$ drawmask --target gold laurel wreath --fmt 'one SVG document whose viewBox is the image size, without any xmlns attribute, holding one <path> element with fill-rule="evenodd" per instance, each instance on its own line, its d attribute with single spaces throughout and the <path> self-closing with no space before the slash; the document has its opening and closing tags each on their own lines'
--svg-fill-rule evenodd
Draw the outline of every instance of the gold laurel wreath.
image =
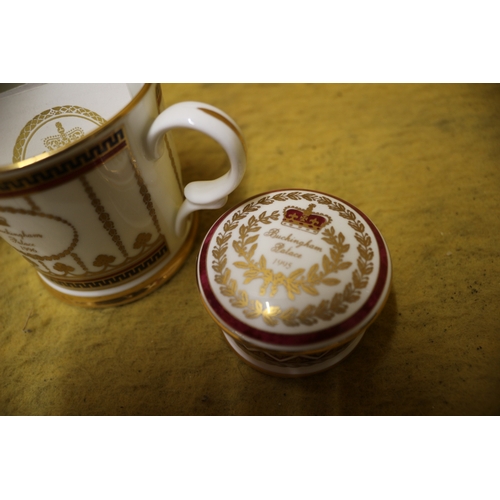
<svg viewBox="0 0 500 500">
<path fill-rule="evenodd" d="M 373 270 L 373 253 L 370 236 L 366 233 L 364 225 L 356 219 L 356 215 L 339 202 L 332 202 L 329 198 L 312 193 L 303 193 L 291 192 L 268 196 L 247 205 L 240 211 L 235 212 L 230 220 L 223 225 L 223 232 L 217 235 L 216 244 L 212 252 L 214 259 L 212 268 L 216 273 L 215 280 L 220 286 L 220 293 L 229 297 L 232 306 L 243 309 L 246 318 L 255 319 L 261 316 L 268 326 L 276 326 L 281 320 L 286 326 L 312 325 L 320 319 L 326 321 L 347 310 L 349 303 L 353 303 L 360 299 L 360 291 L 368 285 L 369 277 Z M 231 278 L 231 272 L 227 267 L 227 259 L 226 254 L 232 233 L 238 226 L 239 221 L 243 220 L 251 213 L 259 209 L 261 205 L 269 205 L 277 201 L 291 200 L 303 199 L 325 205 L 331 210 L 338 212 L 341 217 L 348 220 L 348 224 L 355 232 L 355 237 L 358 242 L 358 252 L 357 267 L 352 274 L 352 281 L 346 284 L 342 292 L 335 293 L 331 299 L 324 299 L 317 305 L 310 304 L 300 311 L 294 307 L 283 310 L 278 306 L 265 307 L 260 300 L 249 300 L 247 292 L 239 289 L 236 280 Z M 275 274 L 266 267 L 266 260 L 263 255 L 257 263 L 252 258 L 257 248 L 258 235 L 248 235 L 261 230 L 260 224 L 268 224 L 279 218 L 279 212 L 275 211 L 270 216 L 263 212 L 258 218 L 251 216 L 247 225 L 241 225 L 239 231 L 239 239 L 233 242 L 233 248 L 246 261 L 233 263 L 236 267 L 248 269 L 244 274 L 246 284 L 255 279 L 262 278 L 264 282 L 260 290 L 262 296 L 271 285 L 271 297 L 277 292 L 278 286 L 285 286 L 289 297 L 293 300 L 301 290 L 312 295 L 318 295 L 315 285 L 322 283 L 331 286 L 341 282 L 334 278 L 325 278 L 329 273 L 350 267 L 351 263 L 342 262 L 344 253 L 348 251 L 349 245 L 344 244 L 345 239 L 341 232 L 337 237 L 333 228 L 322 233 L 322 239 L 331 245 L 330 258 L 323 256 L 323 271 L 319 272 L 319 264 L 312 265 L 305 278 L 301 276 L 305 270 L 301 269 L 294 271 L 287 277 L 281 273 Z M 252 243 L 250 250 L 245 248 Z"/>
<path fill-rule="evenodd" d="M 258 222 L 269 224 L 271 220 L 277 220 L 280 216 L 275 212 L 267 218 L 264 211 L 258 220 L 253 216 L 250 217 L 248 225 L 241 225 L 239 231 L 239 239 L 233 242 L 233 248 L 239 256 L 245 260 L 232 263 L 235 267 L 245 269 L 244 275 L 245 279 L 244 284 L 247 284 L 256 279 L 262 279 L 263 283 L 260 289 L 260 295 L 265 295 L 270 285 L 270 298 L 276 294 L 279 286 L 284 286 L 287 291 L 288 299 L 294 300 L 296 294 L 303 292 L 312 295 L 318 295 L 317 285 L 322 284 L 333 286 L 339 284 L 340 280 L 333 278 L 326 278 L 329 274 L 338 272 L 351 266 L 352 262 L 343 262 L 343 256 L 349 249 L 350 245 L 344 244 L 345 238 L 341 232 L 337 237 L 334 228 L 328 229 L 323 232 L 323 240 L 332 245 L 330 249 L 330 259 L 324 254 L 322 264 L 324 269 L 318 273 L 319 265 L 315 263 L 309 270 L 306 276 L 303 276 L 305 269 L 301 268 L 294 271 L 288 276 L 280 272 L 275 274 L 272 270 L 267 268 L 267 262 L 263 254 L 257 263 L 252 258 L 257 248 L 258 235 L 249 236 L 250 233 L 259 231 L 261 227 Z M 253 243 L 252 247 L 247 251 L 247 246 Z"/>
</svg>

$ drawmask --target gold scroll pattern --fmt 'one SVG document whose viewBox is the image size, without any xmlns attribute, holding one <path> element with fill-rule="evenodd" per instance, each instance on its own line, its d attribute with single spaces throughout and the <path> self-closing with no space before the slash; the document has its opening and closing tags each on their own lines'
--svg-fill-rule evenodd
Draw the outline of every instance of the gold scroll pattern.
<svg viewBox="0 0 500 500">
<path fill-rule="evenodd" d="M 46 214 L 38 210 L 30 210 L 19 208 L 0 206 L 0 213 L 11 214 L 17 214 L 30 217 L 36 217 L 48 219 L 68 226 L 72 231 L 72 239 L 69 245 L 66 249 L 59 253 L 45 256 L 38 255 L 34 252 L 24 251 L 22 249 L 16 248 L 18 252 L 28 259 L 33 259 L 39 262 L 48 261 L 56 261 L 61 259 L 70 254 L 79 242 L 79 236 L 77 231 L 73 224 L 61 217 L 50 214 Z M 0 216 L 0 226 L 10 227 L 6 218 Z M 8 237 L 11 233 L 4 229 L 0 229 L 0 232 L 5 233 Z M 19 237 L 23 238 L 23 230 L 19 236 Z M 37 237 L 42 237 L 42 235 L 34 235 Z"/>
<path fill-rule="evenodd" d="M 138 269 L 133 268 L 127 269 L 125 275 L 130 276 L 154 263 L 161 258 L 169 255 L 169 251 L 162 233 L 152 199 L 138 168 L 135 160 L 129 150 L 129 158 L 142 200 L 158 233 L 157 239 L 153 240 L 153 235 L 148 232 L 142 232 L 137 235 L 133 244 L 134 250 L 140 250 L 137 255 L 130 256 L 109 214 L 105 209 L 104 205 L 97 195 L 86 177 L 82 175 L 79 179 L 103 227 L 126 260 L 115 265 L 116 257 L 111 255 L 101 254 L 97 255 L 93 262 L 93 266 L 101 268 L 98 273 L 89 272 L 85 265 L 77 255 L 72 256 L 85 271 L 85 276 L 107 273 L 111 271 L 120 272 L 125 271 L 126 266 L 134 265 Z M 74 268 L 65 264 L 59 263 L 54 266 L 55 270 L 62 272 L 64 277 L 76 277 Z M 81 288 L 83 284 L 64 282 L 64 286 L 68 286 L 76 288 Z M 142 259 L 151 260 L 146 266 Z M 115 281 L 119 278 L 114 275 Z M 154 253 L 148 257 L 149 252 Z"/>
<path fill-rule="evenodd" d="M 130 256 L 109 214 L 106 210 L 103 203 L 98 197 L 85 175 L 80 176 L 79 179 L 103 227 L 107 232 L 125 260 L 115 265 L 116 257 L 111 255 L 101 254 L 97 255 L 93 262 L 93 266 L 101 268 L 98 273 L 89 272 L 82 261 L 77 259 L 77 255 L 73 256 L 80 266 L 86 271 L 85 276 L 101 275 L 112 272 L 117 273 L 109 276 L 107 280 L 101 279 L 92 284 L 63 281 L 56 281 L 61 285 L 74 288 L 86 288 L 92 286 L 104 287 L 122 281 L 128 280 L 170 254 L 166 241 L 162 233 L 161 229 L 151 196 L 143 179 L 135 159 L 127 146 L 129 164 L 133 170 L 135 180 L 143 203 L 157 232 L 158 236 L 153 241 L 153 234 L 149 232 L 142 232 L 137 235 L 133 244 L 133 249 L 140 251 L 136 255 Z M 68 278 L 82 276 L 74 274 L 75 269 L 64 264 L 59 264 L 55 269 Z M 51 280 L 55 281 L 52 275 Z"/>
<path fill-rule="evenodd" d="M 240 308 L 248 319 L 255 319 L 262 317 L 266 324 L 273 327 L 281 322 L 287 326 L 296 327 L 331 320 L 335 315 L 345 313 L 351 303 L 357 302 L 361 295 L 361 290 L 368 285 L 370 275 L 373 271 L 373 263 L 374 253 L 371 247 L 371 237 L 366 233 L 364 224 L 357 220 L 355 213 L 347 209 L 343 204 L 314 193 L 287 192 L 264 197 L 245 206 L 242 210 L 234 212 L 231 219 L 225 222 L 222 232 L 217 235 L 216 244 L 212 252 L 214 258 L 212 268 L 216 273 L 214 280 L 220 285 L 221 294 L 230 298 L 230 302 L 233 307 Z M 294 271 L 287 277 L 280 273 L 276 274 L 269 270 L 263 255 L 256 263 L 252 258 L 257 248 L 257 235 L 247 236 L 252 232 L 258 232 L 263 224 L 269 224 L 278 218 L 278 211 L 267 216 L 265 211 L 257 218 L 251 215 L 247 227 L 239 223 L 264 205 L 272 205 L 275 201 L 300 200 L 302 199 L 318 203 L 339 214 L 355 232 L 358 255 L 356 269 L 352 272 L 351 279 L 344 287 L 343 291 L 334 293 L 330 299 L 324 299 L 316 304 L 310 304 L 301 309 L 291 307 L 284 310 L 278 306 L 267 307 L 259 300 L 250 300 L 245 290 L 240 288 L 236 280 L 231 277 L 231 270 L 227 268 L 226 252 L 234 230 L 240 227 L 239 238 L 233 241 L 233 247 L 237 254 L 244 257 L 244 261 L 233 264 L 237 267 L 247 267 L 245 284 L 254 279 L 263 279 L 262 295 L 270 285 L 271 294 L 276 293 L 277 286 L 285 286 L 290 300 L 301 291 L 311 295 L 317 295 L 316 285 L 322 283 L 332 286 L 341 282 L 328 276 L 333 272 L 350 267 L 351 263 L 343 262 L 343 255 L 349 248 L 341 232 L 337 236 L 333 230 L 324 230 L 322 239 L 330 244 L 330 258 L 323 256 L 321 272 L 318 264 L 313 265 L 304 277 L 305 269 Z"/>
<path fill-rule="evenodd" d="M 142 197 L 143 202 L 158 233 L 162 233 L 159 223 L 158 219 L 152 200 L 151 196 L 144 181 L 139 169 L 136 160 L 129 150 L 129 157 L 130 161 L 133 166 L 134 175 L 137 183 L 140 189 L 140 193 Z"/>
<path fill-rule="evenodd" d="M 124 258 L 120 263 L 116 263 L 116 257 L 112 255 L 98 254 L 93 260 L 92 265 L 99 270 L 91 271 L 75 248 L 81 239 L 74 225 L 58 216 L 43 213 L 32 197 L 27 195 L 22 196 L 30 209 L 0 206 L 0 212 L 16 214 L 33 217 L 41 217 L 65 224 L 71 228 L 73 236 L 71 243 L 64 251 L 56 255 L 42 256 L 17 249 L 28 260 L 43 274 L 48 278 L 62 286 L 70 288 L 104 288 L 128 281 L 168 256 L 170 252 L 160 226 L 150 193 L 145 184 L 128 144 L 124 131 L 121 129 L 102 141 L 93 150 L 93 156 L 88 155 L 95 168 L 104 163 L 112 157 L 121 154 L 128 155 L 128 165 L 132 168 L 141 199 L 158 234 L 156 238 L 151 232 L 141 232 L 137 234 L 132 247 L 139 253 L 130 256 L 110 215 L 105 208 L 104 202 L 100 200 L 86 175 L 82 174 L 76 178 L 82 186 L 102 225 Z M 8 227 L 7 219 L 0 217 L 0 225 Z M 45 261 L 55 262 L 51 269 L 46 265 Z M 73 259 L 74 264 L 67 260 L 69 256 Z M 65 257 L 65 262 L 56 262 Z M 7 230 L 0 228 L 1 233 Z"/>
<path fill-rule="evenodd" d="M 119 250 L 126 259 L 128 257 L 128 253 L 120 237 L 110 216 L 106 211 L 103 205 L 99 199 L 85 176 L 82 175 L 79 179 L 97 214 L 102 225 L 106 230 Z"/>
</svg>

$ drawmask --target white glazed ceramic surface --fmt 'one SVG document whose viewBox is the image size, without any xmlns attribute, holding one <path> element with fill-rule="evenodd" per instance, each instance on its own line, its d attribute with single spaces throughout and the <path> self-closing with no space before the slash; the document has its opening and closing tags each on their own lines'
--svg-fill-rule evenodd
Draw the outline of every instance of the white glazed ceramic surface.
<svg viewBox="0 0 500 500">
<path fill-rule="evenodd" d="M 210 314 L 220 326 L 230 344 L 242 358 L 258 369 L 280 375 L 302 375 L 324 370 L 344 358 L 357 345 L 365 331 L 381 310 L 389 294 L 391 278 L 391 262 L 387 247 L 379 231 L 365 215 L 347 202 L 323 193 L 300 190 L 284 190 L 258 195 L 224 214 L 210 230 L 202 246 L 198 261 L 198 281 L 203 300 Z"/>
<path fill-rule="evenodd" d="M 202 209 L 218 208 L 225 204 L 228 195 L 239 183 L 244 173 L 246 160 L 242 136 L 238 127 L 228 115 L 208 104 L 193 102 L 180 103 L 162 111 L 161 85 L 117 84 L 98 84 L 80 85 L 56 84 L 19 87 L 0 94 L 0 111 L 2 118 L 0 132 L 0 235 L 35 267 L 43 281 L 57 295 L 73 304 L 96 307 L 126 303 L 148 293 L 169 278 L 184 261 L 193 243 L 196 224 L 191 212 Z M 231 170 L 220 179 L 190 183 L 184 191 L 179 163 L 169 130 L 183 126 L 201 131 L 217 140 L 229 155 Z"/>
</svg>

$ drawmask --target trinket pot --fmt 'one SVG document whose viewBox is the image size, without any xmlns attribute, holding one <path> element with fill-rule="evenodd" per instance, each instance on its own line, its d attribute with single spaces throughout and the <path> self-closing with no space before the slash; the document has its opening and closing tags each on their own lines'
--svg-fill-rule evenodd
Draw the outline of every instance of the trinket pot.
<svg viewBox="0 0 500 500">
<path fill-rule="evenodd" d="M 226 212 L 214 224 L 206 236 L 200 250 L 197 266 L 197 279 L 203 303 L 234 351 L 251 366 L 266 373 L 283 376 L 302 376 L 326 370 L 344 358 L 354 349 L 383 307 L 389 294 L 391 281 L 391 261 L 387 245 L 375 225 L 357 208 L 331 195 L 309 190 L 281 190 L 257 195 Z"/>
</svg>

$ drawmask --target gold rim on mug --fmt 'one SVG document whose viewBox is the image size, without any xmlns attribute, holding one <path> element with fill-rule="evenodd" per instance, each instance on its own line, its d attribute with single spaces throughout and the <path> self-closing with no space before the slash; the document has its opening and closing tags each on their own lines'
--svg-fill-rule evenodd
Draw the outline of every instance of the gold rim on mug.
<svg viewBox="0 0 500 500">
<path fill-rule="evenodd" d="M 148 91 L 152 85 L 151 83 L 146 83 L 142 87 L 126 106 L 111 118 L 104 124 L 99 126 L 76 141 L 61 147 L 53 151 L 45 152 L 35 156 L 20 161 L 5 165 L 0 165 L 0 172 L 6 172 L 27 167 L 40 162 L 50 159 L 59 154 L 81 146 L 82 145 L 91 140 L 97 135 L 107 128 L 113 127 L 117 121 L 130 112 L 141 100 Z"/>
</svg>

